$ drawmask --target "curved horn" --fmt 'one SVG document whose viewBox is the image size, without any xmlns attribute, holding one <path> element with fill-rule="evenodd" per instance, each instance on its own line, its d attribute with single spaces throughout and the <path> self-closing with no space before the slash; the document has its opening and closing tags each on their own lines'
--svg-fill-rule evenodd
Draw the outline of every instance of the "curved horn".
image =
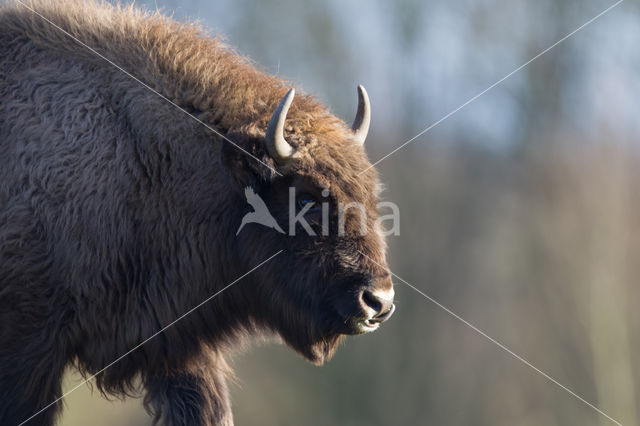
<svg viewBox="0 0 640 426">
<path fill-rule="evenodd" d="M 284 126 L 287 113 L 295 95 L 295 91 L 292 87 L 282 99 L 271 118 L 266 130 L 265 139 L 266 147 L 269 154 L 277 163 L 286 163 L 293 154 L 295 150 L 284 138 Z"/>
<path fill-rule="evenodd" d="M 357 89 L 358 93 L 358 105 L 356 117 L 352 125 L 352 129 L 354 133 L 355 138 L 359 145 L 363 145 L 366 139 L 369 129 L 371 118 L 371 110 L 369 98 L 367 93 L 363 86 L 359 85 Z"/>
</svg>

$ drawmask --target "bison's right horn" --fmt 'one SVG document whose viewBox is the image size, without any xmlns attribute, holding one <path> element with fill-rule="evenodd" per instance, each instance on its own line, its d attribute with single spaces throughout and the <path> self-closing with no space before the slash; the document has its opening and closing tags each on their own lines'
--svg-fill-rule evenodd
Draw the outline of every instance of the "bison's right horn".
<svg viewBox="0 0 640 426">
<path fill-rule="evenodd" d="M 369 98 L 367 93 L 363 86 L 359 85 L 357 89 L 358 93 L 358 105 L 356 117 L 352 125 L 352 130 L 356 141 L 359 145 L 363 145 L 366 139 L 369 129 L 371 118 L 371 110 Z"/>
<path fill-rule="evenodd" d="M 266 147 L 269 154 L 276 162 L 282 164 L 287 162 L 296 150 L 284 139 L 284 125 L 288 111 L 295 95 L 295 91 L 292 87 L 286 94 L 281 101 L 271 118 L 266 131 L 265 138 Z"/>
</svg>

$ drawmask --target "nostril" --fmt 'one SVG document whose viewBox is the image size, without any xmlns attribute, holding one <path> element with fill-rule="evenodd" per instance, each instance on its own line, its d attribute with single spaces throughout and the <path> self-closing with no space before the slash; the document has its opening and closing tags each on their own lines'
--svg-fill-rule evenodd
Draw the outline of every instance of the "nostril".
<svg viewBox="0 0 640 426">
<path fill-rule="evenodd" d="M 390 318 L 393 314 L 395 310 L 395 305 L 392 304 L 391 307 L 381 312 L 369 321 L 379 322 L 380 323 L 385 321 Z"/>
<path fill-rule="evenodd" d="M 378 314 L 382 311 L 383 305 L 382 301 L 371 292 L 366 289 L 362 294 L 362 300 L 366 306 L 374 310 L 375 314 L 374 315 Z"/>
</svg>

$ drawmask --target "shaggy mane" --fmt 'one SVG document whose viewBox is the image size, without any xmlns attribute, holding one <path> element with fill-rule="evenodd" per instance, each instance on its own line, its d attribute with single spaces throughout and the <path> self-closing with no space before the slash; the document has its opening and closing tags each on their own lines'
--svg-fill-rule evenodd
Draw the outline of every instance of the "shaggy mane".
<svg viewBox="0 0 640 426">
<path fill-rule="evenodd" d="M 143 12 L 131 6 L 113 5 L 109 3 L 80 0 L 25 0 L 26 7 L 16 0 L 10 0 L 6 5 L 0 5 L 0 40 L 14 40 L 17 33 L 28 38 L 41 48 L 52 49 L 119 72 L 110 64 L 60 30 L 64 30 L 175 103 L 191 112 L 207 112 L 207 121 L 223 133 L 252 121 L 256 127 L 265 128 L 279 102 L 291 85 L 279 78 L 271 76 L 260 70 L 248 59 L 238 54 L 217 36 L 208 35 L 200 25 L 180 23 L 155 12 Z M 298 94 L 287 117 L 287 126 L 305 134 L 342 133 L 346 130 L 345 123 L 331 114 L 326 107 L 309 95 Z"/>
</svg>

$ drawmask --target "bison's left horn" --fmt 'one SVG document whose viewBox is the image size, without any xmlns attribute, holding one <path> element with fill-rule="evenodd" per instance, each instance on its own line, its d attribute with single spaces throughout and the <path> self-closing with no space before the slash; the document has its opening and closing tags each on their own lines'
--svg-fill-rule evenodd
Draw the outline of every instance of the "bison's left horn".
<svg viewBox="0 0 640 426">
<path fill-rule="evenodd" d="M 359 85 L 357 89 L 358 93 L 358 105 L 356 117 L 352 125 L 352 129 L 354 133 L 354 137 L 358 144 L 363 145 L 366 139 L 369 129 L 371 118 L 371 110 L 369 98 L 367 93 L 363 86 Z"/>
<path fill-rule="evenodd" d="M 276 162 L 282 164 L 287 162 L 296 150 L 286 141 L 284 134 L 284 125 L 288 111 L 295 95 L 295 90 L 291 88 L 281 101 L 271 118 L 266 131 L 265 138 L 266 147 L 269 154 Z"/>
</svg>

